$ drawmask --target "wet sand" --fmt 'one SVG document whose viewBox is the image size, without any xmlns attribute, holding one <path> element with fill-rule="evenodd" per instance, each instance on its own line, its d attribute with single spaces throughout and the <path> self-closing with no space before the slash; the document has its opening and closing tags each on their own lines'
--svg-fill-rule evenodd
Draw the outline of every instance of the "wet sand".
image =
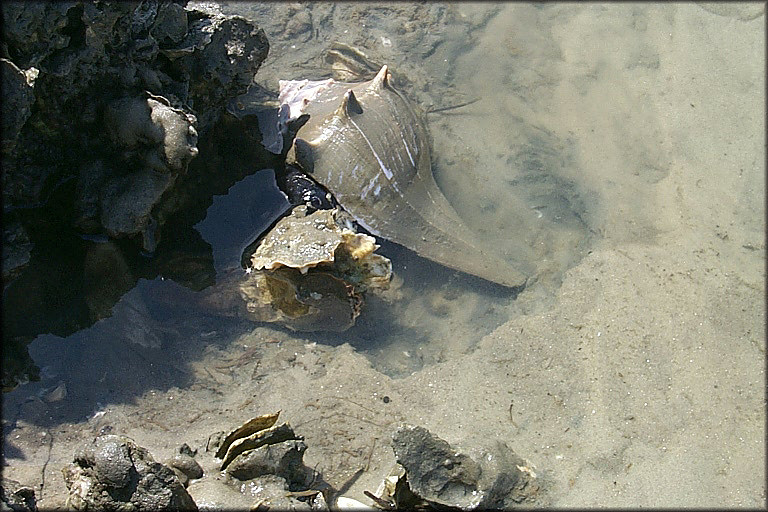
<svg viewBox="0 0 768 512">
<path fill-rule="evenodd" d="M 30 345 L 32 356 L 44 366 L 43 382 L 25 385 L 3 396 L 4 476 L 35 486 L 40 506 L 60 507 L 66 495 L 60 467 L 71 461 L 76 446 L 101 432 L 125 433 L 161 460 L 183 442 L 202 448 L 212 432 L 229 429 L 256 415 L 278 410 L 308 442 L 305 462 L 339 487 L 361 467 L 365 470 L 346 494 L 368 504 L 362 492 L 375 490 L 394 462 L 389 439 L 399 423 L 422 425 L 452 443 L 471 445 L 474 438 L 500 438 L 534 466 L 543 488 L 535 505 L 563 507 L 765 507 L 765 138 L 765 22 L 762 4 L 718 6 L 641 4 L 577 5 L 469 4 L 456 6 L 467 17 L 498 10 L 475 35 L 474 45 L 453 60 L 452 81 L 483 98 L 465 114 L 430 118 L 437 153 L 454 134 L 453 144 L 478 160 L 471 175 L 458 159 L 438 158 L 439 181 L 469 225 L 491 227 L 484 235 L 510 260 L 535 267 L 541 278 L 513 301 L 467 278 L 455 277 L 447 296 L 440 282 L 427 284 L 429 301 L 408 285 L 413 268 L 401 270 L 405 283 L 391 313 L 404 328 L 384 345 L 376 347 L 373 318 L 347 336 L 298 335 L 269 326 L 223 325 L 206 316 L 156 318 L 152 335 L 122 336 L 134 314 L 151 301 L 153 283 L 143 283 L 123 300 L 112 318 L 65 340 L 43 335 Z M 529 148 L 556 179 L 536 189 L 515 164 L 526 160 L 521 147 Z M 519 199 L 509 200 L 510 181 L 523 184 Z M 520 236 L 540 244 L 522 255 Z"/>
</svg>

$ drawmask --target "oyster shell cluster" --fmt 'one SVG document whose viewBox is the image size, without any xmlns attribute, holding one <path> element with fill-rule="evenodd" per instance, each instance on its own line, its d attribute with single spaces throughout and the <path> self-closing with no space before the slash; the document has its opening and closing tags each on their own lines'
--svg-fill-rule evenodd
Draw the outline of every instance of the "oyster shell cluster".
<svg viewBox="0 0 768 512">
<path fill-rule="evenodd" d="M 281 323 L 295 330 L 318 330 L 343 331 L 352 326 L 360 311 L 364 292 L 371 289 L 387 289 L 391 276 L 391 262 L 386 258 L 373 252 L 379 247 L 373 237 L 341 227 L 337 220 L 338 210 L 319 210 L 307 215 L 307 206 L 297 206 L 290 215 L 280 220 L 261 242 L 252 256 L 248 275 L 239 288 L 249 316 L 252 320 Z"/>
<path fill-rule="evenodd" d="M 289 440 L 299 440 L 288 423 L 283 423 L 276 425 L 280 412 L 262 415 L 250 420 L 227 435 L 222 441 L 215 454 L 216 457 L 222 459 L 221 470 L 225 470 L 238 456 L 248 451 L 267 445 L 280 443 Z"/>
</svg>

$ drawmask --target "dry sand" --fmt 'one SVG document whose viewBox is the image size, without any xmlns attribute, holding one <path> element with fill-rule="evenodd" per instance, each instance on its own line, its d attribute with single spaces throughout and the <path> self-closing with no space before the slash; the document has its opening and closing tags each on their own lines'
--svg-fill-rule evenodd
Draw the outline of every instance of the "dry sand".
<svg viewBox="0 0 768 512">
<path fill-rule="evenodd" d="M 325 343 L 265 326 L 241 336 L 220 331 L 207 335 L 204 320 L 176 327 L 187 340 L 157 349 L 110 345 L 113 335 L 101 325 L 66 342 L 45 335 L 31 345 L 32 356 L 50 361 L 43 383 L 26 385 L 4 396 L 5 476 L 37 487 L 40 506 L 58 506 L 66 496 L 60 468 L 70 461 L 76 445 L 102 431 L 128 434 L 160 459 L 170 456 L 180 443 L 203 447 L 210 433 L 234 427 L 252 416 L 278 410 L 308 442 L 305 460 L 338 487 L 359 468 L 367 469 L 346 494 L 367 503 L 362 490 L 374 490 L 395 460 L 388 441 L 398 423 L 420 424 L 450 442 L 469 445 L 477 438 L 501 438 L 534 466 L 543 487 L 537 504 L 564 507 L 765 507 L 765 21 L 763 4 L 687 5 L 502 5 L 479 36 L 474 48 L 456 60 L 455 79 L 484 97 L 476 106 L 485 116 L 454 116 L 434 121 L 458 134 L 490 171 L 487 183 L 471 191 L 496 206 L 485 218 L 466 207 L 460 210 L 470 223 L 496 222 L 499 247 L 509 256 L 521 227 L 504 223 L 505 215 L 521 215 L 520 207 L 493 196 L 504 180 L 497 155 L 532 134 L 514 130 L 515 122 L 534 126 L 562 148 L 561 178 L 577 185 L 591 235 L 588 247 L 576 247 L 574 230 L 561 232 L 544 253 L 558 261 L 536 262 L 544 277 L 512 303 L 498 302 L 509 320 L 485 329 L 464 328 L 462 316 L 423 347 L 429 364 L 404 377 L 392 378 L 351 344 Z M 480 3 L 456 6 L 469 17 L 489 7 Z M 461 176 L 446 177 L 447 195 L 461 185 Z M 547 270 L 572 265 L 565 275 L 547 280 Z M 54 389 L 61 381 L 69 392 L 63 398 Z"/>
</svg>

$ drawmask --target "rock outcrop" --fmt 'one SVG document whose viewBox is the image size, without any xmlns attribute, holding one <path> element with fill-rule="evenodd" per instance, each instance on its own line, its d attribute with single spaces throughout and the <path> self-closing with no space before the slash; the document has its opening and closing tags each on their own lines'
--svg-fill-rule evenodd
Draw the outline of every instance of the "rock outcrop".
<svg viewBox="0 0 768 512">
<path fill-rule="evenodd" d="M 3 351 L 3 388 L 8 389 L 36 373 L 23 356 L 25 342 L 45 331 L 65 336 L 92 323 L 111 308 L 111 304 L 98 304 L 98 315 L 73 294 L 83 286 L 82 254 L 89 250 L 79 239 L 120 241 L 128 259 L 142 250 L 150 254 L 159 246 L 163 225 L 187 203 L 188 192 L 179 192 L 181 181 L 201 182 L 189 172 L 210 172 L 208 164 L 190 171 L 190 164 L 198 155 L 198 145 L 212 147 L 205 140 L 233 98 L 245 92 L 268 53 L 269 45 L 263 30 L 242 17 L 222 14 L 214 4 L 170 0 L 131 2 L 3 2 L 0 59 L 3 92 L 2 171 L 3 224 L 4 346 L 13 348 Z M 27 321 L 17 327 L 13 319 L 26 316 Z M 60 248 L 71 261 L 56 257 Z M 68 305 L 57 310 L 52 304 Z"/>
</svg>

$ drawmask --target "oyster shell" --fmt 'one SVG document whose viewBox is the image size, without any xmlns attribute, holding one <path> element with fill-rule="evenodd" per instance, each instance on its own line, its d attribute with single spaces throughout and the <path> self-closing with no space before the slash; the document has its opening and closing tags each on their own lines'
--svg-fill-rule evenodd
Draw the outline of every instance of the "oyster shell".
<svg viewBox="0 0 768 512">
<path fill-rule="evenodd" d="M 236 440 L 249 436 L 254 433 L 271 427 L 275 424 L 281 411 L 276 412 L 278 413 L 261 415 L 250 420 L 227 435 L 222 442 L 214 456 L 224 459 L 230 447 Z"/>
<path fill-rule="evenodd" d="M 245 437 L 236 439 L 229 447 L 224 458 L 220 470 L 224 470 L 236 457 L 245 452 L 269 444 L 277 444 L 289 440 L 298 439 L 288 423 L 284 423 L 261 430 L 257 431 Z"/>
<path fill-rule="evenodd" d="M 281 219 L 259 244 L 251 259 L 248 278 L 240 284 L 240 293 L 246 304 L 246 310 L 252 320 L 281 323 L 292 329 L 306 331 L 319 330 L 342 331 L 352 326 L 360 311 L 363 293 L 370 289 L 387 289 L 391 276 L 391 262 L 386 258 L 373 252 L 379 247 L 373 237 L 340 227 L 336 218 L 338 210 L 318 210 L 307 216 L 307 206 L 300 205 L 290 215 Z"/>
<path fill-rule="evenodd" d="M 354 292 L 353 287 L 328 273 L 318 272 L 302 274 L 296 269 L 282 268 L 275 271 L 254 272 L 240 287 L 241 296 L 245 300 L 248 316 L 251 320 L 263 322 L 278 323 L 297 331 L 316 331 L 320 330 L 342 332 L 351 327 L 360 313 L 362 298 Z"/>
<path fill-rule="evenodd" d="M 280 81 L 280 105 L 292 121 L 307 113 L 310 119 L 300 128 L 287 157 L 330 191 L 342 207 L 370 232 L 406 247 L 427 258 L 452 268 L 510 287 L 519 287 L 525 283 L 525 276 L 479 243 L 440 191 L 432 175 L 429 135 L 422 115 L 413 104 L 391 85 L 387 66 L 383 66 L 373 80 L 359 83 L 343 83 L 330 79 L 318 81 Z"/>
</svg>

